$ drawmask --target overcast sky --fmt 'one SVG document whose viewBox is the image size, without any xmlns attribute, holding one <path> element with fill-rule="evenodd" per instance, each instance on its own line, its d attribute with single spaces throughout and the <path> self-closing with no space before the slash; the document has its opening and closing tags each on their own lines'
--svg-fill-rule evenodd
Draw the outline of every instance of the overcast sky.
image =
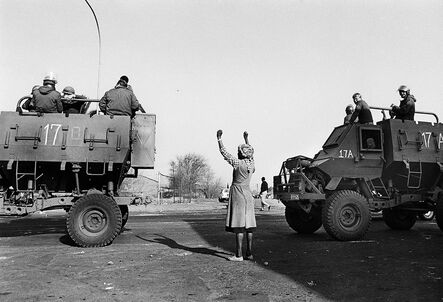
<svg viewBox="0 0 443 302">
<path fill-rule="evenodd" d="M 352 103 L 351 95 L 358 91 L 370 105 L 385 107 L 399 102 L 397 87 L 407 84 L 417 99 L 416 111 L 434 111 L 443 119 L 443 1 L 350 1 L 279 1 L 205 0 L 197 1 L 177 0 L 135 1 L 125 0 L 89 1 L 97 14 L 102 36 L 100 76 L 98 81 L 98 38 L 94 17 L 83 0 L 34 0 L 20 1 L 0 0 L 0 82 L 0 110 L 13 110 L 18 99 L 29 93 L 33 85 L 40 84 L 46 73 L 53 70 L 58 76 L 58 91 L 69 84 L 79 93 L 95 99 L 114 86 L 120 75 L 127 75 L 137 97 L 148 112 L 157 114 L 157 143 L 156 172 L 169 173 L 169 162 L 179 155 L 192 152 L 204 155 L 217 176 L 227 183 L 231 181 L 231 169 L 219 154 L 216 139 L 216 129 L 223 129 L 225 146 L 235 155 L 245 129 L 250 133 L 250 142 L 255 147 L 256 171 L 251 184 L 254 189 L 263 175 L 272 183 L 272 176 L 278 174 L 282 161 L 299 154 L 311 157 L 319 150 L 333 128 L 343 122 L 345 106 Z M 381 120 L 380 112 L 373 112 L 374 120 Z"/>
</svg>

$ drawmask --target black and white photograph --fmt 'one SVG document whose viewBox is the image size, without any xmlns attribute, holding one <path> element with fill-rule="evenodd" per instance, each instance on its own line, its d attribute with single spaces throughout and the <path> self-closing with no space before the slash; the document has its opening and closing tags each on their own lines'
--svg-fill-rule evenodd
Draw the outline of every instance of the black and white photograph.
<svg viewBox="0 0 443 302">
<path fill-rule="evenodd" d="M 216 301 L 285 302 L 388 302 L 443 301 L 443 93 L 443 2 L 439 0 L 255 0 L 0 0 L 0 125 L 0 301 L 114 301 L 185 302 Z"/>
</svg>

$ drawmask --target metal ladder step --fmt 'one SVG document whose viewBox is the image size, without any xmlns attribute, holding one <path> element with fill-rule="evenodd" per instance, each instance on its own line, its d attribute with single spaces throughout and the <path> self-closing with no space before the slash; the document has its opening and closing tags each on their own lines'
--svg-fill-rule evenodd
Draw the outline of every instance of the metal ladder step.
<svg viewBox="0 0 443 302">
<path fill-rule="evenodd" d="M 371 179 L 366 180 L 366 182 L 371 191 L 371 193 L 379 198 L 383 198 L 390 199 L 389 194 L 381 178 L 375 178 L 377 179 L 369 180 Z M 374 183 L 374 182 L 379 182 L 375 184 Z"/>
<path fill-rule="evenodd" d="M 26 176 L 32 176 L 31 180 L 32 180 L 33 185 L 33 189 L 35 189 L 36 185 L 36 181 L 37 177 L 36 172 L 37 174 L 37 161 L 34 161 L 33 164 L 33 170 L 32 172 L 24 171 L 20 171 L 19 169 L 20 165 L 20 161 L 18 159 L 16 162 L 16 168 L 15 172 L 16 176 L 16 189 L 19 190 L 26 190 L 28 189 L 28 185 L 27 183 L 25 188 L 20 188 L 19 185 L 19 180 Z"/>
<path fill-rule="evenodd" d="M 407 186 L 408 188 L 415 189 L 420 188 L 421 183 L 422 179 L 422 164 L 421 162 L 415 163 L 410 163 L 404 160 L 405 165 L 408 172 Z M 414 166 L 417 165 L 418 163 L 418 170 L 416 170 L 410 169 Z"/>
</svg>

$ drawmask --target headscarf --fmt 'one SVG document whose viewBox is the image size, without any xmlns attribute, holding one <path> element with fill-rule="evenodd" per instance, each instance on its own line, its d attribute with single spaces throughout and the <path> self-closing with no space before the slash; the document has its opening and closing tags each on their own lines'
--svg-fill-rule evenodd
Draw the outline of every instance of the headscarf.
<svg viewBox="0 0 443 302">
<path fill-rule="evenodd" d="M 253 173 L 255 169 L 254 161 L 253 158 L 254 150 L 252 146 L 247 144 L 242 144 L 238 146 L 238 150 L 239 154 L 241 154 L 245 160 L 247 168 L 249 173 Z"/>
<path fill-rule="evenodd" d="M 254 151 L 253 147 L 247 144 L 242 144 L 238 146 L 238 150 L 241 155 L 245 158 L 249 159 L 253 158 L 253 155 Z"/>
</svg>

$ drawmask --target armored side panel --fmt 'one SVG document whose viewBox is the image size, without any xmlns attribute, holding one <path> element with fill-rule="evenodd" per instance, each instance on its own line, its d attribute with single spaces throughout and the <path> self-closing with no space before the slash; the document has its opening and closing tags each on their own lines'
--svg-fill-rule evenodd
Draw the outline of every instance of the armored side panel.
<svg viewBox="0 0 443 302">
<path fill-rule="evenodd" d="M 156 116 L 151 114 L 137 114 L 132 121 L 132 128 L 133 132 L 132 135 L 133 139 L 132 144 L 131 163 L 131 167 L 138 169 L 154 169 L 155 151 L 155 134 Z"/>
<path fill-rule="evenodd" d="M 336 177 L 359 178 L 373 178 L 380 177 L 383 169 L 383 137 L 380 126 L 374 125 L 364 125 L 354 124 L 336 127 L 323 146 L 323 148 L 316 156 L 311 166 L 312 168 L 317 167 L 332 178 Z"/>
<path fill-rule="evenodd" d="M 126 162 L 129 158 L 131 121 L 129 117 L 123 116 L 111 116 L 97 115 L 93 116 L 76 114 L 66 116 L 62 114 L 45 114 L 40 116 L 33 114 L 20 115 L 15 112 L 0 112 L 0 126 L 2 130 L 0 134 L 0 171 L 4 185 L 11 186 L 17 190 L 40 189 L 43 185 L 49 192 L 72 192 L 75 188 L 75 179 L 73 171 L 78 168 L 81 191 L 93 188 L 100 190 L 110 181 L 118 185 L 125 170 Z"/>
<path fill-rule="evenodd" d="M 441 172 L 441 164 L 443 161 L 443 152 L 441 149 L 443 146 L 443 124 L 440 123 L 436 124 L 427 122 L 405 121 L 394 119 L 379 122 L 385 136 L 385 158 L 386 162 L 383 174 L 383 179 L 387 181 L 391 181 L 396 188 L 403 192 L 409 192 L 419 190 L 428 190 L 434 186 L 437 179 Z"/>
<path fill-rule="evenodd" d="M 74 114 L 67 116 L 60 114 L 45 114 L 41 116 L 31 115 L 20 115 L 14 112 L 0 112 L 0 126 L 3 130 L 0 134 L 0 142 L 4 143 L 0 151 L 0 161 L 8 160 L 58 162 L 93 162 L 97 161 L 104 162 L 123 163 L 129 148 L 130 118 L 123 116 L 111 116 L 98 115 L 91 117 L 87 115 Z"/>
<path fill-rule="evenodd" d="M 401 162 L 405 160 L 412 162 L 430 162 L 428 163 L 442 162 L 443 158 L 443 152 L 440 151 L 443 146 L 443 123 L 436 124 L 427 122 L 405 121 L 395 119 L 391 119 L 378 123 L 382 126 L 385 137 L 385 147 L 386 151 L 385 156 L 387 166 L 394 162 Z"/>
</svg>

